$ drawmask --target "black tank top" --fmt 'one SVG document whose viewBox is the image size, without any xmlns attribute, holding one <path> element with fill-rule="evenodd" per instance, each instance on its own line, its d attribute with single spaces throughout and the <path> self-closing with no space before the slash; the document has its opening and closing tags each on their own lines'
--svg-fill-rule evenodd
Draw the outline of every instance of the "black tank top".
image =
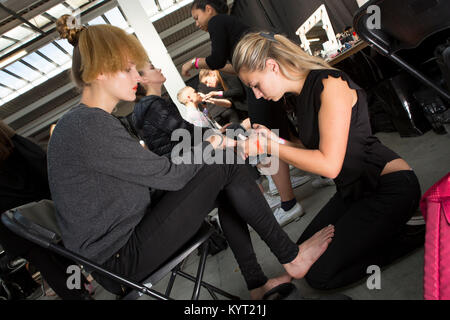
<svg viewBox="0 0 450 320">
<path fill-rule="evenodd" d="M 356 90 L 358 98 L 356 104 L 352 110 L 349 134 L 346 152 L 342 168 L 338 176 L 334 179 L 338 192 L 342 197 L 355 200 L 363 197 L 365 193 L 373 192 L 377 185 L 380 174 L 386 163 L 400 157 L 394 152 L 382 144 L 372 133 L 369 120 L 367 101 L 365 92 L 341 70 L 313 70 L 308 73 L 301 93 L 297 96 L 291 96 L 294 100 L 299 134 L 300 139 L 307 149 L 318 149 L 320 140 L 319 130 L 318 115 L 321 105 L 321 94 L 324 88 L 322 80 L 331 76 L 335 78 L 341 78 L 347 82 L 350 88 Z"/>
</svg>

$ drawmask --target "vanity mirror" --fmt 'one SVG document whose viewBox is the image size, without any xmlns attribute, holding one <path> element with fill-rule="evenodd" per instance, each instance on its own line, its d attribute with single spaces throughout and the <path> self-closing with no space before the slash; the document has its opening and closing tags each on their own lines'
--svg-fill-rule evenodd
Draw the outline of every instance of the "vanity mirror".
<svg viewBox="0 0 450 320">
<path fill-rule="evenodd" d="M 298 29 L 295 33 L 300 37 L 301 43 L 301 47 L 307 52 L 312 55 L 320 55 L 324 58 L 336 52 L 341 46 L 341 45 L 336 38 L 335 33 L 331 24 L 325 5 L 321 5 Z"/>
</svg>

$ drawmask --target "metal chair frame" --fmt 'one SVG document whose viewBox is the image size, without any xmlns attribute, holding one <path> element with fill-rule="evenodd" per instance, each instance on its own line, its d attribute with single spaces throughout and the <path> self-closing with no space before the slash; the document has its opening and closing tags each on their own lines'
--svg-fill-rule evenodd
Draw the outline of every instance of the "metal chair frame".
<svg viewBox="0 0 450 320">
<path fill-rule="evenodd" d="M 97 273 L 120 285 L 123 293 L 116 298 L 127 300 L 137 299 L 144 294 L 159 300 L 172 300 L 170 296 L 176 276 L 180 276 L 195 283 L 192 295 L 192 300 L 199 300 L 201 286 L 209 292 L 213 299 L 218 299 L 216 293 L 233 300 L 239 300 L 239 298 L 203 281 L 203 277 L 207 258 L 210 238 L 214 231 L 214 227 L 205 221 L 196 235 L 165 263 L 142 281 L 137 282 L 107 270 L 91 260 L 84 257 L 65 248 L 61 244 L 61 236 L 56 224 L 56 214 L 52 202 L 48 200 L 31 203 L 7 211 L 0 216 L 4 225 L 16 234 L 42 247 L 50 250 L 73 261 L 82 266 L 87 270 Z M 181 270 L 184 260 L 198 248 L 201 253 L 196 276 L 192 276 Z M 171 274 L 165 294 L 155 291 L 152 287 L 169 273 Z"/>
</svg>

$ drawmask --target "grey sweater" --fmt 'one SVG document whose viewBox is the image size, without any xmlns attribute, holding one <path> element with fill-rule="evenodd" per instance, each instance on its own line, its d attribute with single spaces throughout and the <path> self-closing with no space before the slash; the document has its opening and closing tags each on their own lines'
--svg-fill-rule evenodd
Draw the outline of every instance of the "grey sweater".
<svg viewBox="0 0 450 320">
<path fill-rule="evenodd" d="M 200 169 L 203 164 L 173 164 L 168 158 L 159 156 L 143 148 L 124 128 L 118 119 L 99 108 L 90 108 L 80 104 L 63 116 L 58 122 L 48 146 L 48 165 L 50 189 L 57 209 L 57 219 L 65 246 L 69 249 L 99 263 L 103 263 L 125 245 L 136 226 L 145 214 L 149 212 L 150 198 L 149 188 L 174 191 L 183 188 Z M 204 142 L 196 147 L 203 149 L 210 143 Z"/>
</svg>

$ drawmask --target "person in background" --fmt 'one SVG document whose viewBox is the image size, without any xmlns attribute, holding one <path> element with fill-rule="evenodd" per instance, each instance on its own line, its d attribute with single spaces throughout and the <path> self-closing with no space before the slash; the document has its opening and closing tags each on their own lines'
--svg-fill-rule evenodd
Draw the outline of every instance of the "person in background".
<svg viewBox="0 0 450 320">
<path fill-rule="evenodd" d="M 220 91 L 220 94 L 211 94 L 212 92 L 219 93 L 213 90 L 224 90 L 222 85 L 226 86 L 222 80 L 221 85 L 217 82 L 214 87 L 210 87 L 200 80 L 205 73 L 211 70 L 200 70 L 199 75 L 199 82 L 197 90 L 202 96 L 204 98 L 203 102 L 202 111 L 206 109 L 207 115 L 222 126 L 223 126 L 229 123 L 237 123 L 241 120 L 233 102 L 231 98 L 227 96 L 223 96 L 223 91 Z"/>
<path fill-rule="evenodd" d="M 190 122 L 197 126 L 202 127 L 211 127 L 218 128 L 220 125 L 212 119 L 209 118 L 198 108 L 205 103 L 203 99 L 204 96 L 198 92 L 193 88 L 189 86 L 186 86 L 179 91 L 177 95 L 178 101 L 183 104 L 186 108 L 186 119 Z"/>
<path fill-rule="evenodd" d="M 140 71 L 139 69 L 140 81 L 137 90 L 135 104 L 131 118 L 132 125 L 149 150 L 161 156 L 170 157 L 172 148 L 180 142 L 171 140 L 171 135 L 174 130 L 179 129 L 186 129 L 192 136 L 194 133 L 194 125 L 182 117 L 177 107 L 172 101 L 168 101 L 162 97 L 162 87 L 166 79 L 160 68 L 154 68 L 153 63 L 147 62 Z"/>
<path fill-rule="evenodd" d="M 48 183 L 46 153 L 34 142 L 19 135 L 11 128 L 0 120 L 0 215 L 6 211 L 28 203 L 45 199 L 52 199 Z M 75 263 L 16 235 L 0 222 L 0 242 L 5 251 L 11 259 L 19 257 L 24 258 L 36 268 L 59 297 L 64 300 L 83 300 L 92 298 L 84 286 L 90 284 L 82 274 L 82 285 L 79 289 L 69 289 L 66 284 L 68 275 L 66 271 L 69 266 Z"/>
<path fill-rule="evenodd" d="M 225 73 L 221 73 L 217 70 L 200 69 L 199 74 L 199 82 L 208 88 L 208 90 L 202 91 L 199 85 L 199 91 L 206 93 L 205 98 L 206 99 L 213 97 L 217 97 L 230 100 L 232 104 L 232 108 L 237 112 L 241 121 L 248 118 L 248 109 L 245 89 L 237 76 Z"/>
</svg>

